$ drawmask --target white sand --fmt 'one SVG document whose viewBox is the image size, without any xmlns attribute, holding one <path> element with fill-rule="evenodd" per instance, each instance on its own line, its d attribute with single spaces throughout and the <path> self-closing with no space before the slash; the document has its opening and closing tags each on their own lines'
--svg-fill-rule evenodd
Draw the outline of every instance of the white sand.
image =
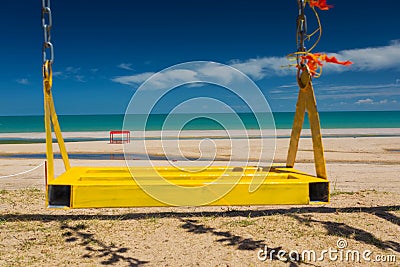
<svg viewBox="0 0 400 267">
<path fill-rule="evenodd" d="M 388 128 L 386 129 L 327 129 L 323 130 L 325 153 L 329 178 L 332 186 L 332 190 L 349 191 L 356 191 L 370 189 L 400 193 L 400 128 Z M 185 131 L 180 133 L 181 140 L 177 142 L 173 137 L 179 135 L 173 131 L 166 131 L 161 134 L 169 140 L 149 140 L 145 141 L 134 139 L 128 148 L 129 152 L 142 156 L 148 154 L 154 156 L 164 156 L 165 153 L 174 160 L 174 164 L 191 165 L 200 164 L 195 161 L 189 162 L 181 160 L 183 156 L 194 157 L 215 158 L 215 165 L 224 165 L 229 158 L 237 164 L 245 163 L 249 152 L 251 162 L 256 162 L 261 156 L 263 165 L 267 165 L 265 154 L 261 154 L 260 139 L 246 139 L 246 133 L 239 131 L 229 131 L 233 141 L 223 139 L 203 140 L 207 138 L 228 136 L 224 131 Z M 44 187 L 44 170 L 42 166 L 31 172 L 11 177 L 3 177 L 26 171 L 44 163 L 44 159 L 8 158 L 0 158 L 0 189 L 7 189 L 31 187 Z M 99 153 L 106 154 L 123 153 L 124 149 L 123 145 L 111 144 L 106 141 L 89 141 L 85 142 L 67 142 L 67 149 L 70 154 L 85 153 Z M 298 153 L 296 168 L 314 174 L 312 145 L 309 130 L 304 130 Z M 45 144 L 0 144 L 0 154 L 5 155 L 45 153 Z M 274 163 L 285 163 L 289 140 L 290 130 L 277 130 L 277 136 Z M 73 159 L 71 165 L 100 166 L 125 166 L 125 160 L 83 160 Z M 109 138 L 109 132 L 64 132 L 64 138 Z M 44 138 L 44 133 L 1 133 L 0 138 Z M 151 162 L 139 159 L 129 163 L 139 166 L 152 165 L 170 165 L 167 160 L 156 160 Z M 162 136 L 159 131 L 146 132 L 146 137 L 156 138 Z M 63 173 L 63 168 L 61 160 L 56 160 L 56 174 Z M 143 137 L 144 132 L 132 132 L 132 137 L 137 138 Z M 248 136 L 259 136 L 259 131 L 249 131 Z M 184 138 L 200 137 L 195 140 Z M 141 149 L 145 144 L 147 151 Z M 56 144 L 53 150 L 58 151 Z"/>
</svg>

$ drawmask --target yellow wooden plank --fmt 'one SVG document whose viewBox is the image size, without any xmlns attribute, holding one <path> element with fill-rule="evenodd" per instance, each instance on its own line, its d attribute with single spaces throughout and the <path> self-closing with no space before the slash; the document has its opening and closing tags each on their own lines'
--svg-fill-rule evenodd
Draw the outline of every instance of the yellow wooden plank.
<svg viewBox="0 0 400 267">
<path fill-rule="evenodd" d="M 153 198 L 147 194 L 137 186 L 109 185 L 100 185 L 95 187 L 87 186 L 79 186 L 73 187 L 73 193 L 72 208 L 113 207 L 154 207 L 171 206 L 167 203 L 164 203 Z M 297 184 L 296 186 L 288 184 L 263 184 L 255 191 L 250 194 L 248 184 L 238 184 L 226 195 L 217 199 L 213 202 L 206 204 L 212 206 L 253 205 L 264 205 L 309 204 L 308 189 L 308 184 Z M 213 189 L 218 192 L 217 186 L 209 187 L 204 192 L 204 199 L 208 199 L 208 194 L 213 194 Z M 162 186 L 153 185 L 154 190 L 166 195 L 168 194 Z M 178 202 L 182 196 L 178 195 L 172 195 Z M 201 199 L 196 201 L 202 202 Z"/>
<path fill-rule="evenodd" d="M 297 154 L 299 141 L 304 120 L 305 111 L 307 111 L 310 124 L 313 146 L 315 167 L 317 176 L 321 178 L 327 179 L 326 166 L 324 155 L 321 132 L 320 127 L 320 123 L 311 77 L 308 71 L 303 71 L 298 79 L 298 83 L 300 88 L 296 108 L 296 112 L 293 124 L 289 147 L 286 165 L 289 167 L 293 167 L 295 163 L 296 155 Z"/>
<path fill-rule="evenodd" d="M 54 104 L 52 96 L 52 94 L 50 91 L 50 100 L 49 102 L 50 106 L 50 110 L 53 127 L 57 140 L 58 145 L 59 147 L 60 153 L 62 157 L 65 169 L 68 170 L 70 167 L 68 156 L 65 145 L 62 135 L 58 120 L 57 114 L 56 113 Z"/>
<path fill-rule="evenodd" d="M 316 171 L 317 176 L 321 178 L 327 179 L 326 166 L 323 147 L 322 138 L 320 127 L 320 123 L 314 92 L 313 87 L 311 81 L 307 87 L 307 94 L 306 107 L 308 111 L 308 115 L 310 126 L 312 137 L 313 149 L 314 155 L 314 159 Z"/>
<path fill-rule="evenodd" d="M 44 119 L 45 123 L 46 139 L 46 148 L 47 168 L 47 183 L 50 181 L 54 180 L 54 159 L 52 145 L 52 135 L 51 126 L 49 106 L 48 96 L 46 92 L 45 93 L 45 99 L 44 104 L 45 112 Z"/>
<path fill-rule="evenodd" d="M 299 141 L 304 121 L 305 111 L 306 107 L 305 100 L 305 93 L 300 89 L 299 91 L 298 98 L 296 106 L 296 110 L 292 128 L 290 141 L 287 158 L 286 165 L 289 167 L 294 167 L 295 162 L 298 149 Z"/>
<path fill-rule="evenodd" d="M 210 179 L 207 175 L 207 171 L 203 171 L 202 174 L 194 175 L 194 179 L 180 179 L 175 176 L 180 174 L 174 168 L 161 168 L 166 174 L 170 169 L 172 174 L 164 178 L 170 181 L 175 181 L 180 186 L 201 186 L 203 191 L 197 195 L 196 201 L 186 200 L 187 194 L 169 190 L 159 179 L 154 179 L 150 176 L 141 181 L 140 187 L 133 178 L 127 179 L 126 173 L 130 173 L 128 168 L 112 167 L 73 167 L 56 179 L 50 182 L 49 186 L 69 186 L 71 193 L 70 204 L 63 204 L 72 208 L 133 207 L 158 206 L 170 206 L 160 201 L 147 194 L 141 187 L 142 185 L 151 186 L 152 192 L 163 196 L 163 199 L 176 200 L 176 203 L 182 203 L 182 199 L 188 203 L 201 203 L 203 199 L 216 199 L 206 205 L 254 205 L 287 204 L 310 204 L 309 184 L 322 182 L 329 186 L 329 181 L 308 175 L 307 175 L 290 168 L 272 168 L 272 172 L 258 171 L 267 177 L 256 191 L 250 193 L 249 188 L 252 178 L 250 174 L 239 178 L 232 175 L 222 176 L 210 185 Z M 98 173 L 103 178 L 90 180 L 80 179 L 87 173 Z M 144 173 L 150 169 L 147 167 L 134 167 L 133 173 Z M 232 189 L 224 195 L 220 195 L 221 189 L 227 185 L 233 185 Z M 221 175 L 223 168 L 210 168 L 210 174 L 215 175 L 218 170 Z M 253 170 L 263 170 L 263 168 L 253 168 Z M 246 173 L 246 167 L 243 168 Z M 107 174 L 109 178 L 105 179 Z"/>
</svg>

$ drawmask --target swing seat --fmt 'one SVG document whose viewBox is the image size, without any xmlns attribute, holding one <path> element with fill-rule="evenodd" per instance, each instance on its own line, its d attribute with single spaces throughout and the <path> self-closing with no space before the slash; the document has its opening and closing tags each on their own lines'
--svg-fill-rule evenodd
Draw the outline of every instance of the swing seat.
<svg viewBox="0 0 400 267">
<path fill-rule="evenodd" d="M 266 205 L 279 205 L 286 204 L 291 205 L 320 204 L 329 203 L 329 180 L 312 176 L 290 168 L 275 165 L 270 168 L 260 167 L 209 167 L 204 170 L 194 172 L 197 167 L 186 167 L 181 170 L 171 167 L 121 167 L 73 167 L 52 181 L 48 182 L 48 193 L 47 198 L 48 207 L 57 208 L 106 208 L 129 207 L 155 207 L 172 206 L 156 199 L 146 193 L 134 179 L 140 179 L 140 184 L 150 185 L 159 194 L 168 194 L 164 184 L 160 183 L 160 177 L 176 185 L 185 187 L 203 186 L 207 185 L 205 194 L 213 194 L 213 190 L 222 185 L 232 184 L 233 188 L 228 193 L 207 205 L 217 206 Z M 249 185 L 254 177 L 260 177 L 265 178 L 257 190 L 250 192 Z M 175 195 L 176 199 L 181 199 L 188 196 Z"/>
<path fill-rule="evenodd" d="M 182 203 L 182 205 L 205 205 L 220 206 L 243 205 L 291 205 L 324 204 L 329 202 L 329 191 L 320 124 L 312 82 L 312 78 L 316 75 L 315 68 L 319 68 L 315 58 L 318 54 L 310 53 L 316 43 L 307 51 L 303 41 L 315 34 L 307 35 L 304 8 L 307 1 L 299 2 L 297 37 L 298 52 L 293 54 L 297 59 L 297 81 L 300 89 L 296 106 L 296 111 L 291 134 L 286 166 L 258 167 L 232 167 L 228 166 L 201 168 L 203 167 L 187 167 L 179 169 L 172 167 L 71 167 L 56 113 L 52 93 L 52 66 L 54 58 L 53 45 L 50 41 L 50 31 L 52 27 L 52 18 L 49 0 L 42 3 L 42 24 L 45 39 L 42 51 L 43 59 L 43 83 L 46 137 L 46 153 L 47 157 L 46 174 L 46 199 L 48 207 L 71 208 L 153 207 L 179 205 L 170 203 Z M 295 163 L 304 117 L 307 111 L 312 137 L 316 176 L 303 173 L 292 168 Z M 66 172 L 55 179 L 54 175 L 54 160 L 52 138 L 52 128 L 55 134 Z M 330 58 L 325 55 L 316 59 L 347 65 L 351 62 L 340 62 L 335 58 Z M 124 140 L 129 141 L 129 132 L 125 131 L 111 132 L 110 144 L 113 142 L 113 134 L 128 134 Z M 188 187 L 196 190 L 169 190 L 172 184 L 177 188 Z M 316 12 L 319 28 L 319 34 L 321 34 L 320 20 Z M 187 191 L 201 193 L 196 195 L 189 195 Z M 254 180 L 258 181 L 254 189 Z M 327 7 L 315 5 L 322 9 Z M 169 202 L 164 199 L 174 200 Z M 151 187 L 151 193 L 147 190 Z M 220 189 L 230 189 L 225 191 Z"/>
</svg>

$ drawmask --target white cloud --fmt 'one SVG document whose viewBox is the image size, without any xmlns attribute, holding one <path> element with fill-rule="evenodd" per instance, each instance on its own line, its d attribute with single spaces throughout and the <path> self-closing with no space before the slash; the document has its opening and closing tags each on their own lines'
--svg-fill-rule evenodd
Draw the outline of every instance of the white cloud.
<svg viewBox="0 0 400 267">
<path fill-rule="evenodd" d="M 197 83 L 192 83 L 187 85 L 187 87 L 192 88 L 197 88 L 202 87 L 208 84 L 206 83 L 199 82 Z"/>
<path fill-rule="evenodd" d="M 134 74 L 136 75 L 122 76 L 116 77 L 111 80 L 114 82 L 119 83 L 127 85 L 134 85 L 136 86 L 142 83 L 146 80 L 151 76 L 155 74 L 154 72 L 144 72 L 146 73 Z"/>
<path fill-rule="evenodd" d="M 117 67 L 122 69 L 129 70 L 133 70 L 131 66 L 133 65 L 129 63 L 122 63 L 117 66 Z"/>
<path fill-rule="evenodd" d="M 391 42 L 391 44 L 386 46 L 377 47 L 373 47 L 358 49 L 344 50 L 332 55 L 337 56 L 339 60 L 349 60 L 353 62 L 353 65 L 349 68 L 355 71 L 371 71 L 391 69 L 400 69 L 400 42 Z M 331 69 L 335 64 L 327 64 L 327 69 Z M 338 71 L 349 69 L 341 67 Z M 339 65 L 334 67 L 340 67 Z"/>
<path fill-rule="evenodd" d="M 77 67 L 68 66 L 70 67 L 66 67 L 65 72 L 72 73 L 76 73 L 80 72 L 81 68 Z"/>
<path fill-rule="evenodd" d="M 289 84 L 278 86 L 278 88 L 298 88 L 298 83 L 291 83 Z"/>
<path fill-rule="evenodd" d="M 80 67 L 76 67 L 68 66 L 70 67 L 66 67 L 63 71 L 59 71 L 53 72 L 53 76 L 55 77 L 63 80 L 70 79 L 80 82 L 85 82 L 85 77 L 82 73 L 82 71 Z M 89 71 L 93 72 L 92 69 Z"/>
<path fill-rule="evenodd" d="M 30 83 L 28 79 L 26 78 L 20 78 L 22 79 L 17 79 L 16 82 L 23 85 L 29 85 Z"/>
<path fill-rule="evenodd" d="M 372 99 L 368 98 L 364 99 L 359 99 L 359 100 L 354 103 L 356 104 L 373 104 L 374 102 Z"/>
<path fill-rule="evenodd" d="M 55 72 L 53 72 L 53 76 L 56 77 L 62 77 L 63 76 L 63 72 L 59 71 Z"/>
<path fill-rule="evenodd" d="M 211 77 L 216 78 L 219 82 L 224 83 L 228 83 L 233 80 L 235 74 L 231 69 L 221 65 L 216 66 L 216 65 L 212 63 L 208 63 L 201 67 L 194 70 L 198 79 L 202 79 L 199 77 Z"/>
<path fill-rule="evenodd" d="M 284 90 L 280 90 L 274 89 L 275 90 L 271 90 L 267 93 L 272 94 L 279 94 L 286 93 L 288 92 Z"/>
<path fill-rule="evenodd" d="M 400 69 L 400 41 L 392 41 L 389 46 L 373 47 L 358 49 L 343 50 L 336 53 L 326 53 L 330 56 L 336 56 L 339 60 L 344 61 L 349 60 L 353 62 L 353 66 L 347 67 L 341 65 L 325 63 L 323 67 L 324 71 L 332 73 L 333 72 L 356 71 L 371 71 L 391 69 Z M 239 61 L 232 61 L 230 65 L 238 69 L 257 81 L 266 77 L 277 76 L 282 76 L 293 75 L 295 68 L 290 68 L 284 67 L 290 63 L 286 57 L 264 57 Z"/>
<path fill-rule="evenodd" d="M 240 61 L 236 60 L 231 62 L 230 66 L 236 68 L 246 74 L 250 76 L 253 80 L 258 80 L 262 79 L 266 77 L 277 76 L 284 76 L 291 75 L 295 73 L 295 68 L 291 68 L 287 67 L 289 62 L 286 57 L 264 57 L 262 58 L 249 59 L 244 61 Z"/>
<path fill-rule="evenodd" d="M 328 86 L 319 88 L 319 90 L 330 91 L 342 91 L 340 92 L 347 91 L 362 90 L 381 89 L 385 89 L 392 88 L 396 85 L 394 84 L 391 83 L 387 84 L 368 84 L 364 85 L 360 84 L 354 85 L 348 85 L 332 86 Z"/>
<path fill-rule="evenodd" d="M 195 79 L 196 75 L 196 72 L 192 70 L 182 69 L 171 69 L 173 70 L 169 70 L 159 73 L 157 73 L 155 78 L 150 80 L 146 86 L 146 88 L 153 90 L 156 90 L 162 88 L 170 88 L 176 85 L 176 84 L 180 84 L 187 83 Z"/>
<path fill-rule="evenodd" d="M 271 57 L 273 58 L 268 58 L 250 59 L 242 62 L 236 61 L 231 61 L 230 66 L 250 76 L 252 79 L 257 80 L 264 78 L 266 76 L 277 76 L 275 75 L 283 76 L 291 74 L 294 74 L 295 70 L 280 66 L 287 65 L 287 59 L 285 58 Z M 227 84 L 240 77 L 241 76 L 236 74 L 231 69 L 224 66 L 218 66 L 214 63 L 210 63 L 194 69 L 191 77 L 184 77 L 186 76 L 179 77 L 178 74 L 189 74 L 183 70 L 176 69 L 168 71 L 164 71 L 157 79 L 160 82 L 170 82 L 179 80 L 182 82 L 196 78 L 201 80 L 201 77 L 211 77 L 216 82 Z M 123 76 L 119 76 L 112 79 L 112 81 L 128 85 L 138 85 L 155 73 L 151 72 L 146 72 L 138 74 Z M 171 81 L 167 81 L 168 78 L 172 79 Z"/>
<path fill-rule="evenodd" d="M 324 72 L 330 73 L 334 72 L 338 73 L 346 71 L 372 71 L 392 69 L 400 69 L 400 41 L 393 41 L 386 46 L 344 50 L 334 53 L 327 53 L 331 56 L 335 56 L 340 60 L 350 60 L 354 63 L 349 67 L 328 63 L 324 65 Z M 235 68 L 248 75 L 254 80 L 260 80 L 269 77 L 295 75 L 296 68 L 285 67 L 290 63 L 286 57 L 262 57 L 260 58 L 253 58 L 245 60 L 233 60 L 229 62 L 230 66 Z M 232 76 L 232 71 L 228 71 L 226 67 L 218 67 L 213 64 L 209 64 L 194 70 L 190 77 L 181 76 L 189 73 L 185 72 L 180 72 L 176 69 L 172 71 L 165 71 L 157 78 L 157 82 L 171 83 L 178 81 L 184 82 L 194 77 L 199 78 L 206 76 L 212 76 L 214 80 L 225 84 L 233 81 L 235 77 Z M 156 73 L 152 72 L 146 72 L 133 75 L 114 77 L 112 81 L 123 84 L 137 86 Z M 374 89 L 372 88 L 363 88 L 360 85 L 356 86 L 348 86 L 348 88 L 339 88 L 332 87 L 326 90 L 334 91 L 353 88 L 364 89 Z M 118 67 L 124 69 L 131 70 L 131 64 L 121 63 Z M 398 86 L 400 80 L 396 80 L 396 84 L 390 84 L 390 87 Z M 294 85 L 282 85 L 282 88 L 296 86 Z M 157 89 L 161 84 L 155 85 L 152 89 Z M 382 86 L 376 84 L 376 87 L 383 88 Z M 360 97 L 364 96 L 361 93 Z"/>
<path fill-rule="evenodd" d="M 196 72 L 188 70 L 180 69 L 173 70 L 167 70 L 163 72 L 157 73 L 157 77 L 151 80 L 147 86 L 147 87 L 155 90 L 163 87 L 168 86 L 168 84 L 183 83 L 190 81 L 196 76 Z M 144 72 L 146 73 L 134 74 L 136 75 L 121 76 L 113 78 L 112 81 L 123 84 L 133 86 L 137 86 L 141 84 L 149 78 L 156 73 L 152 72 Z"/>
<path fill-rule="evenodd" d="M 320 87 L 318 90 L 323 93 L 318 97 L 322 99 L 337 98 L 345 98 L 349 99 L 350 98 L 363 97 L 367 98 L 376 97 L 395 97 L 400 96 L 400 91 L 395 89 L 395 84 L 378 84 L 376 85 L 359 85 L 337 86 L 332 86 Z"/>
<path fill-rule="evenodd" d="M 193 63 L 188 66 L 183 66 L 182 68 L 178 65 L 171 69 L 167 69 L 157 73 L 151 72 L 147 72 L 133 75 L 123 76 L 119 76 L 112 79 L 112 81 L 119 83 L 133 86 L 137 86 L 147 80 L 150 76 L 155 75 L 153 78 L 146 83 L 146 90 L 156 90 L 161 88 L 172 87 L 178 84 L 182 84 L 189 83 L 188 87 L 200 87 L 204 85 L 203 81 L 207 81 L 207 83 L 213 83 L 227 85 L 233 82 L 240 82 L 244 76 L 239 72 L 227 66 L 214 63 L 200 62 L 202 63 Z"/>
<path fill-rule="evenodd" d="M 85 82 L 85 77 L 82 75 L 75 75 L 74 77 L 76 81 L 81 82 Z"/>
<path fill-rule="evenodd" d="M 326 85 L 320 85 L 316 91 L 318 99 L 343 99 L 360 98 L 383 97 L 396 97 L 400 96 L 400 90 L 396 90 L 394 83 L 390 83 L 386 84 L 374 84 L 342 85 L 338 86 Z M 273 89 L 270 93 L 275 94 L 274 99 L 296 99 L 297 95 L 293 89 L 293 88 L 286 88 L 287 90 Z M 291 94 L 287 94 L 289 89 Z M 294 88 L 296 90 L 298 88 Z"/>
<path fill-rule="evenodd" d="M 355 104 L 362 105 L 360 104 L 376 105 L 380 105 L 387 104 L 389 101 L 386 99 L 381 100 L 379 101 L 375 101 L 370 98 L 365 98 L 367 99 L 360 99 L 355 102 Z M 391 101 L 394 103 L 396 102 Z"/>
</svg>

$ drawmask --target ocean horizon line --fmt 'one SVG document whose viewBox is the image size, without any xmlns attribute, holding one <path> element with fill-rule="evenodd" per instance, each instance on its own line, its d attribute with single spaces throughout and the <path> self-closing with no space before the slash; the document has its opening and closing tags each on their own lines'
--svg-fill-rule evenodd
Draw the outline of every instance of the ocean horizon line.
<svg viewBox="0 0 400 267">
<path fill-rule="evenodd" d="M 188 113 L 166 114 L 129 114 L 125 122 L 126 128 L 133 130 L 199 130 L 244 129 L 266 129 L 291 129 L 295 112 L 272 112 L 272 117 L 269 112 L 260 112 L 258 113 L 200 113 L 192 114 Z M 321 128 L 328 129 L 369 128 L 400 128 L 400 111 L 322 111 L 320 114 Z M 91 131 L 105 131 L 123 129 L 125 114 L 98 114 L 94 115 L 58 115 L 62 131 L 74 132 Z M 23 132 L 40 132 L 44 131 L 44 126 L 43 115 L 31 115 L 25 116 L 20 115 L 16 116 L 0 116 L 0 133 Z M 260 124 L 257 120 L 257 115 L 270 114 L 262 118 L 267 122 Z M 308 118 L 305 116 L 304 126 L 305 130 L 309 128 Z"/>
<path fill-rule="evenodd" d="M 381 113 L 388 112 L 400 112 L 400 110 L 361 110 L 363 111 L 357 110 L 347 110 L 329 111 L 325 110 L 321 111 L 319 109 L 318 113 L 372 113 L 379 112 L 377 113 L 383 112 Z M 124 116 L 126 113 L 93 113 L 75 114 L 71 114 L 57 113 L 57 116 Z M 44 116 L 44 114 L 13 114 L 9 115 L 0 115 L 0 117 L 17 117 Z M 295 111 L 273 111 L 271 112 L 253 112 L 258 114 L 269 113 L 277 114 L 284 113 L 293 113 L 294 115 Z M 196 113 L 199 114 L 232 114 L 227 112 L 205 112 L 203 113 Z M 167 115 L 170 113 L 160 113 L 155 112 L 150 115 Z M 252 112 L 237 112 L 237 114 L 252 114 Z M 145 113 L 136 113 L 130 115 L 148 115 Z M 177 114 L 194 114 L 192 113 L 174 113 Z"/>
</svg>

